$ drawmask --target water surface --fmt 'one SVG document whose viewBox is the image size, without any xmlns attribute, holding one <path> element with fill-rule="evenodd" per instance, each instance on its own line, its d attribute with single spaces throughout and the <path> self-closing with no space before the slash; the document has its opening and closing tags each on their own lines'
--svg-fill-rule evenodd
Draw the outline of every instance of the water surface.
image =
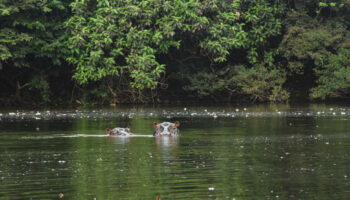
<svg viewBox="0 0 350 200">
<path fill-rule="evenodd" d="M 350 199 L 350 107 L 318 105 L 297 106 L 275 106 L 242 106 L 157 107 L 132 107 L 95 109 L 61 110 L 0 110 L 0 199 L 60 199 L 112 199 L 197 199 Z M 171 137 L 153 138 L 152 122 L 180 121 L 180 137 Z M 106 136 L 105 128 L 124 127 L 130 126 L 136 136 L 127 138 Z"/>
</svg>

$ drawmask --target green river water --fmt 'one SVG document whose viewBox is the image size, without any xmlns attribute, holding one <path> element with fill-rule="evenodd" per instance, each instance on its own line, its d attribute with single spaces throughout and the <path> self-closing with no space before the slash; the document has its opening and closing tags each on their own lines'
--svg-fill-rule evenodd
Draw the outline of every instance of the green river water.
<svg viewBox="0 0 350 200">
<path fill-rule="evenodd" d="M 41 199 L 67 199 L 80 200 L 133 199 L 147 200 L 158 199 L 232 199 L 350 199 L 350 106 L 308 105 L 303 106 L 273 105 L 260 106 L 233 106 L 145 107 L 122 107 L 97 109 L 25 110 L 0 110 L 0 200 Z M 180 137 L 153 137 L 153 122 L 180 121 Z M 112 137 L 105 134 L 105 128 L 124 127 L 129 126 L 136 137 Z"/>
</svg>

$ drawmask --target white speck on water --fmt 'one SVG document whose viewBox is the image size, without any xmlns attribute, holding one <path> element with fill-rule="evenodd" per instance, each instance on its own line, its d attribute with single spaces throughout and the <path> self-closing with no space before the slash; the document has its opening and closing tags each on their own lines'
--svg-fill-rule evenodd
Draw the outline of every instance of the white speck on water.
<svg viewBox="0 0 350 200">
<path fill-rule="evenodd" d="M 346 113 L 345 112 L 341 112 L 341 115 L 345 115 Z"/>
<path fill-rule="evenodd" d="M 188 109 L 185 107 L 184 110 L 185 111 Z"/>
<path fill-rule="evenodd" d="M 242 109 L 245 111 L 248 109 L 246 108 Z"/>
<path fill-rule="evenodd" d="M 240 146 L 240 148 L 244 148 L 244 146 Z"/>
<path fill-rule="evenodd" d="M 37 113 L 34 115 L 38 116 L 42 114 L 40 112 L 35 112 Z"/>
<path fill-rule="evenodd" d="M 328 109 L 331 111 L 333 111 L 333 108 Z"/>
<path fill-rule="evenodd" d="M 15 113 L 11 112 L 8 114 L 11 116 L 15 115 Z"/>
<path fill-rule="evenodd" d="M 214 191 L 216 189 L 213 187 L 209 187 L 208 190 L 210 191 Z"/>
<path fill-rule="evenodd" d="M 326 145 L 329 145 L 329 142 L 325 142 Z"/>
<path fill-rule="evenodd" d="M 60 160 L 57 162 L 62 164 L 67 162 L 64 160 Z"/>
<path fill-rule="evenodd" d="M 235 109 L 236 112 L 239 112 L 239 109 Z"/>
</svg>

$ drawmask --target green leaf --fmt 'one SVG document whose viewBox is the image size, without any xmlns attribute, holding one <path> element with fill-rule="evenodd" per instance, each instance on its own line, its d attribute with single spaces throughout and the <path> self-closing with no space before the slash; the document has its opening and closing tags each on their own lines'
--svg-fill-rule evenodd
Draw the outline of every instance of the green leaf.
<svg viewBox="0 0 350 200">
<path fill-rule="evenodd" d="M 328 7 L 328 4 L 323 2 L 319 2 L 319 7 Z"/>
</svg>

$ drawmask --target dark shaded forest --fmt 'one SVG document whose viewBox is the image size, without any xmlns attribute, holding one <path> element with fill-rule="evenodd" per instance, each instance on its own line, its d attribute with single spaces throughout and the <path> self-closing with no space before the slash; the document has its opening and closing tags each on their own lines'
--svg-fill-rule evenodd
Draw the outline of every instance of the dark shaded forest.
<svg viewBox="0 0 350 200">
<path fill-rule="evenodd" d="M 190 0 L 65 0 L 1 0 L 0 5 L 0 104 L 5 106 L 28 105 L 92 105 L 134 103 L 233 102 L 271 102 L 347 100 L 350 96 L 350 0 Z"/>
</svg>

